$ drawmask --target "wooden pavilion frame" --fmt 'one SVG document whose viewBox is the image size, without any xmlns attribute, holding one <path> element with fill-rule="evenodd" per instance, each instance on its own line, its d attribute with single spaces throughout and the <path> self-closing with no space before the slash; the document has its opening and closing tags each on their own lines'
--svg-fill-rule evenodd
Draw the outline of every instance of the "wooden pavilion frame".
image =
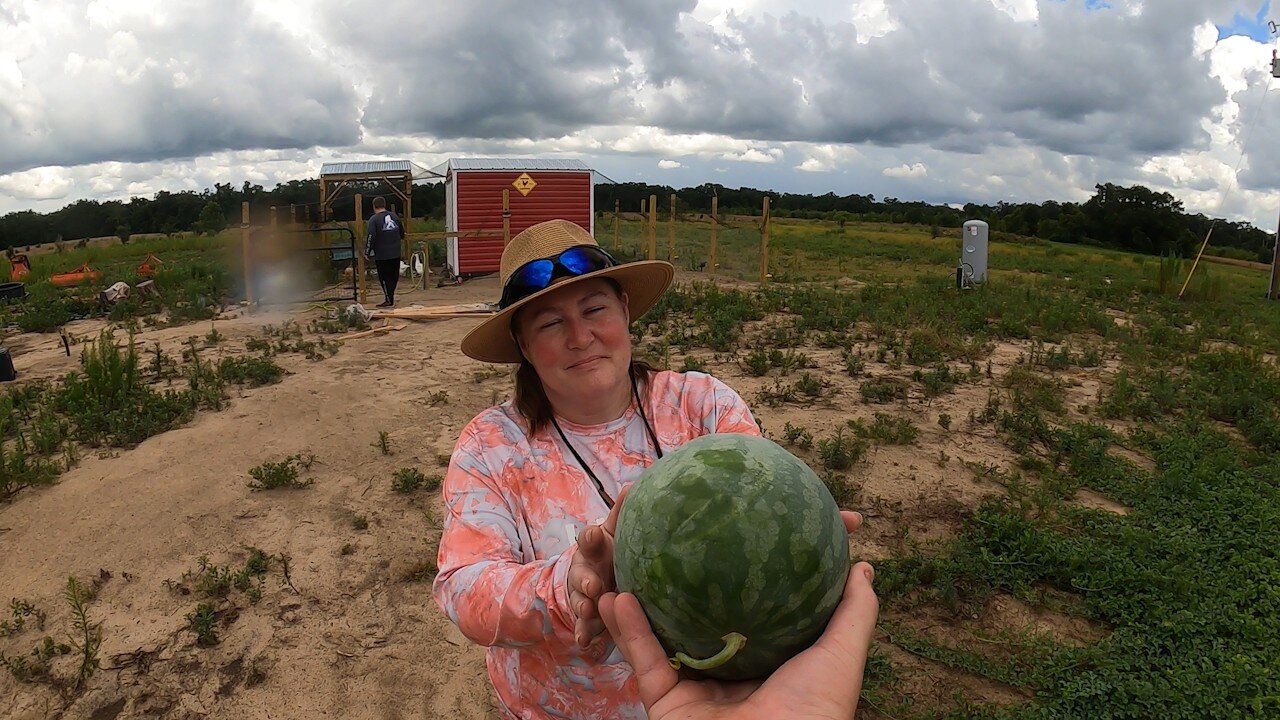
<svg viewBox="0 0 1280 720">
<path fill-rule="evenodd" d="M 406 224 L 412 216 L 412 197 L 414 180 L 440 179 L 439 174 L 406 160 L 372 161 L 326 163 L 322 165 L 319 179 L 320 223 L 329 221 L 332 204 L 342 190 L 352 182 L 365 181 L 381 182 L 403 203 L 403 217 Z M 363 220 L 363 208 L 356 207 L 357 220 Z M 402 251 L 408 257 L 408 238 L 406 237 Z M 361 234 L 361 229 L 356 227 L 357 236 Z"/>
</svg>

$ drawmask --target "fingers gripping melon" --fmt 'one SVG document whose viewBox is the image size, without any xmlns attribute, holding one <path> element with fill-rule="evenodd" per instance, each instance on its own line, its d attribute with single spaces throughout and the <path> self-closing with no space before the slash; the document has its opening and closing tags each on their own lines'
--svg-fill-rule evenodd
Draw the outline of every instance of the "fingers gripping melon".
<svg viewBox="0 0 1280 720">
<path fill-rule="evenodd" d="M 636 594 L 654 630 L 675 665 L 686 664 L 707 677 L 730 680 L 763 677 L 818 639 L 841 597 L 850 566 L 847 537 L 836 503 L 822 482 L 806 464 L 769 439 L 740 434 L 712 434 L 688 442 L 649 467 L 628 494 L 619 514 L 616 536 L 615 570 L 618 589 Z"/>
</svg>

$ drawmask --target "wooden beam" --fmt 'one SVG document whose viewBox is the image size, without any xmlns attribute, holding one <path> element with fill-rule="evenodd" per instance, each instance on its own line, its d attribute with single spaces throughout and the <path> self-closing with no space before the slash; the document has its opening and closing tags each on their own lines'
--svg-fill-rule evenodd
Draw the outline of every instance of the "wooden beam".
<svg viewBox="0 0 1280 720">
<path fill-rule="evenodd" d="M 412 215 L 412 190 L 411 177 L 405 178 L 405 184 L 406 195 L 404 196 L 405 204 L 405 212 L 401 222 L 404 224 L 405 235 L 402 241 L 402 257 L 407 261 L 411 261 L 410 245 L 408 239 L 408 230 Z M 426 267 L 425 256 L 424 259 L 424 286 L 425 288 Z"/>
<path fill-rule="evenodd" d="M 353 230 L 355 239 L 355 249 L 358 292 L 361 304 L 367 302 L 366 272 L 365 253 L 365 234 L 363 226 L 363 197 L 358 192 L 355 196 L 355 217 Z"/>
<path fill-rule="evenodd" d="M 1280 228 L 1277 229 L 1276 242 L 1273 251 L 1273 259 L 1268 297 L 1272 299 L 1280 300 Z"/>
<path fill-rule="evenodd" d="M 445 231 L 412 233 L 406 235 L 411 240 L 426 240 L 456 238 L 493 237 L 503 237 L 504 233 L 500 230 L 492 230 Z"/>
<path fill-rule="evenodd" d="M 510 231 L 510 201 L 509 188 L 504 188 L 502 192 L 503 208 L 502 216 L 503 224 L 503 244 L 504 250 L 509 243 L 511 238 Z"/>
<path fill-rule="evenodd" d="M 676 203 L 676 196 L 674 193 L 670 195 L 670 201 L 668 227 L 668 261 L 673 263 L 676 259 L 675 248 L 675 229 Z"/>
<path fill-rule="evenodd" d="M 242 256 L 244 269 L 246 300 L 249 305 L 253 305 L 255 301 L 253 282 L 252 254 L 250 244 L 250 237 L 251 233 L 249 224 L 250 218 L 250 207 L 248 201 L 243 201 L 242 206 Z"/>
<path fill-rule="evenodd" d="M 760 284 L 765 284 L 769 278 L 768 267 L 768 252 L 769 236 L 770 214 L 770 198 L 766 195 L 763 200 L 763 216 L 761 224 L 761 245 Z"/>
<path fill-rule="evenodd" d="M 649 196 L 648 233 L 648 252 L 647 259 L 651 260 L 656 259 L 656 244 L 655 239 L 656 211 L 657 201 L 656 194 Z"/>
<path fill-rule="evenodd" d="M 710 239 L 710 248 L 708 264 L 709 270 L 714 273 L 718 267 L 717 260 L 717 233 L 719 221 L 718 220 L 718 196 L 713 196 L 711 208 Z"/>
<path fill-rule="evenodd" d="M 319 196 L 320 202 L 319 217 L 319 222 L 323 223 L 327 221 L 327 213 L 326 190 L 327 185 L 325 179 L 321 176 L 319 187 Z"/>
<path fill-rule="evenodd" d="M 322 221 L 327 219 L 329 207 L 340 191 L 347 186 L 347 181 L 344 180 L 339 182 L 333 189 L 331 193 L 326 197 L 322 195 L 322 201 L 323 205 L 322 212 Z"/>
</svg>

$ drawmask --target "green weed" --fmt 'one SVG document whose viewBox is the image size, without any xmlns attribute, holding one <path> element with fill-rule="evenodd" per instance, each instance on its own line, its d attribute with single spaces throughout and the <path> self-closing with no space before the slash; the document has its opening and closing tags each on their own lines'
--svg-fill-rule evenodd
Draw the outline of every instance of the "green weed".
<svg viewBox="0 0 1280 720">
<path fill-rule="evenodd" d="M 830 437 L 819 440 L 818 445 L 819 456 L 824 466 L 831 471 L 840 471 L 847 470 L 865 457 L 869 445 L 866 440 L 855 435 L 844 435 L 844 428 L 838 428 Z"/>
<path fill-rule="evenodd" d="M 249 470 L 251 480 L 247 485 L 254 490 L 269 490 L 281 488 L 300 489 L 310 486 L 314 483 L 314 479 L 299 480 L 299 471 L 309 469 L 315 458 L 311 455 L 305 457 L 300 454 L 294 454 L 278 462 L 266 462 Z"/>
<path fill-rule="evenodd" d="M 909 418 L 894 416 L 884 413 L 876 412 L 870 425 L 865 424 L 861 419 L 852 419 L 847 422 L 848 427 L 853 430 L 856 436 L 884 445 L 906 445 L 914 443 L 919 434 L 919 429 Z"/>
</svg>

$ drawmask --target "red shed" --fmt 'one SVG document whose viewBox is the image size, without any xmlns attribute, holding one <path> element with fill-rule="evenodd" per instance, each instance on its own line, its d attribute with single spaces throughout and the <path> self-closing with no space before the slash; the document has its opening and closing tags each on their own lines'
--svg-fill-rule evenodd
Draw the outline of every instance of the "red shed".
<svg viewBox="0 0 1280 720">
<path fill-rule="evenodd" d="M 577 223 L 593 233 L 594 209 L 593 205 L 594 171 L 580 160 L 462 158 L 449 160 L 432 171 L 445 177 L 446 230 L 464 232 L 474 230 L 501 231 L 503 226 L 503 189 L 509 189 L 510 231 L 512 236 L 534 224 L 551 219 L 565 219 Z M 502 236 L 493 237 L 451 238 L 447 241 L 447 264 L 455 276 L 464 277 L 497 272 L 504 247 Z"/>
</svg>

